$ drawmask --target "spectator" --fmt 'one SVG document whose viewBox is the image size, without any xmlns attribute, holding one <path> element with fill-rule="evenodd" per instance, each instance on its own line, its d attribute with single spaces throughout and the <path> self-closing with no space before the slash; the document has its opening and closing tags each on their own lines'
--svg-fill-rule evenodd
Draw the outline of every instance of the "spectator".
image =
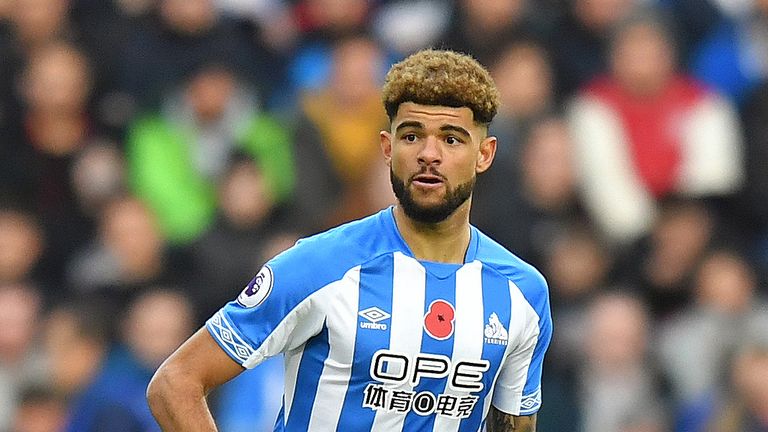
<svg viewBox="0 0 768 432">
<path fill-rule="evenodd" d="M 731 393 L 727 399 L 723 401 L 721 408 L 715 415 L 710 424 L 711 429 L 720 432 L 758 432 L 765 431 L 768 426 L 768 360 L 768 350 L 764 343 L 759 344 L 747 345 L 736 355 L 731 365 Z"/>
<path fill-rule="evenodd" d="M 99 382 L 99 377 L 105 364 L 113 332 L 113 323 L 114 308 L 110 308 L 107 303 L 94 301 L 79 300 L 58 303 L 51 311 L 45 323 L 44 334 L 45 351 L 50 367 L 52 388 L 68 400 L 66 425 L 63 431 L 70 432 L 85 432 L 89 430 L 91 415 L 95 411 L 98 398 L 94 384 Z"/>
<path fill-rule="evenodd" d="M 698 265 L 710 246 L 722 240 L 717 236 L 719 228 L 716 218 L 706 205 L 699 200 L 677 199 L 668 199 L 661 203 L 659 214 L 650 234 L 634 244 L 623 253 L 617 254 L 619 261 L 616 267 L 615 277 L 627 286 L 638 290 L 655 319 L 662 321 L 672 316 L 692 301 L 691 287 L 693 278 Z"/>
<path fill-rule="evenodd" d="M 684 60 L 693 75 L 741 105 L 756 84 L 768 77 L 768 33 L 765 29 L 768 21 L 768 3 L 764 0 L 752 0 L 744 2 L 731 2 L 718 0 L 693 2 L 676 0 L 670 7 L 679 19 L 680 34 L 685 40 Z"/>
<path fill-rule="evenodd" d="M 537 10 L 526 0 L 493 1 L 483 0 L 460 0 L 456 4 L 452 19 L 441 40 L 446 48 L 470 54 L 484 64 L 491 65 L 497 57 L 499 45 L 523 36 L 537 38 L 541 33 L 535 22 L 531 12 Z"/>
<path fill-rule="evenodd" d="M 744 109 L 743 118 L 746 150 L 745 152 L 746 178 L 742 204 L 746 217 L 740 220 L 745 229 L 745 238 L 756 239 L 752 243 L 753 250 L 758 259 L 758 264 L 761 278 L 768 275 L 768 170 L 765 170 L 765 163 L 768 159 L 768 80 L 765 80 L 749 97 Z"/>
<path fill-rule="evenodd" d="M 39 294 L 30 284 L 18 283 L 14 284 L 0 283 L 0 326 L 3 330 L 0 334 L 0 430 L 7 430 L 11 425 L 15 411 L 23 402 L 21 392 L 24 387 L 42 382 L 47 373 L 44 360 L 37 343 L 42 302 Z"/>
<path fill-rule="evenodd" d="M 56 307 L 48 324 L 47 343 L 51 357 L 56 388 L 68 396 L 71 402 L 65 431 L 89 432 L 94 431 L 160 431 L 152 417 L 145 399 L 146 388 L 155 369 L 191 333 L 193 313 L 187 300 L 178 293 L 155 289 L 148 291 L 131 303 L 119 327 L 120 343 L 114 346 L 109 329 L 118 330 L 112 311 L 101 304 L 82 300 L 69 306 Z"/>
<path fill-rule="evenodd" d="M 116 47 L 117 53 L 115 77 L 116 87 L 138 105 L 140 111 L 156 109 L 161 103 L 166 91 L 181 82 L 189 70 L 194 68 L 214 56 L 221 61 L 242 72 L 245 79 L 266 100 L 273 87 L 271 79 L 281 77 L 280 65 L 251 41 L 249 36 L 228 17 L 223 16 L 215 9 L 213 0 L 159 0 L 148 20 L 141 20 L 132 30 L 124 43 Z"/>
<path fill-rule="evenodd" d="M 577 180 L 571 156 L 573 150 L 570 134 L 562 118 L 548 117 L 537 121 L 533 121 L 529 131 L 516 156 L 511 156 L 509 148 L 497 151 L 504 154 L 493 169 L 479 177 L 477 187 L 486 193 L 477 195 L 473 202 L 477 209 L 473 216 L 473 223 L 527 260 L 539 265 L 553 241 L 573 220 L 581 219 L 577 191 Z"/>
<path fill-rule="evenodd" d="M 659 432 L 668 430 L 667 409 L 663 380 L 651 361 L 648 342 L 652 324 L 643 304 L 639 299 L 620 293 L 613 293 L 597 297 L 589 308 L 583 342 L 585 358 L 580 373 L 580 391 L 577 400 L 581 407 L 583 422 L 581 430 L 592 432 L 625 432 L 636 431 Z"/>
<path fill-rule="evenodd" d="M 368 176 L 380 156 L 379 144 L 374 138 L 387 124 L 387 118 L 381 106 L 379 86 L 384 58 L 381 50 L 374 41 L 366 37 L 352 37 L 338 42 L 334 47 L 332 76 L 328 84 L 319 90 L 305 94 L 301 101 L 301 118 L 297 125 L 296 155 L 297 159 L 297 174 L 296 203 L 299 207 L 298 211 L 306 218 L 302 223 L 311 231 L 368 214 L 371 206 L 365 199 L 365 182 L 360 181 Z"/>
<path fill-rule="evenodd" d="M 35 278 L 39 274 L 38 267 L 45 245 L 45 241 L 41 228 L 32 213 L 19 209 L 8 208 L 0 210 L 0 283 L 10 284 L 23 282 Z"/>
<path fill-rule="evenodd" d="M 542 392 L 547 394 L 548 403 L 543 408 L 538 427 L 542 432 L 570 430 L 578 431 L 585 413 L 577 402 L 580 398 L 581 371 L 584 360 L 584 339 L 588 331 L 587 318 L 592 302 L 606 291 L 611 260 L 598 237 L 585 226 L 573 222 L 547 241 L 547 250 L 542 262 L 550 287 L 554 325 L 553 339 L 558 342 L 552 346 L 545 367 L 548 373 L 543 377 Z"/>
<path fill-rule="evenodd" d="M 87 148 L 103 141 L 103 137 L 93 128 L 88 103 L 92 82 L 89 61 L 78 47 L 65 42 L 58 41 L 40 48 L 32 55 L 19 81 L 24 103 L 23 120 L 25 134 L 17 149 L 24 157 L 23 171 L 25 175 L 24 187 L 14 191 L 18 198 L 28 202 L 43 226 L 47 246 L 42 264 L 52 284 L 60 284 L 66 262 L 74 251 L 83 245 L 93 230 L 93 222 L 80 206 L 80 198 L 73 182 L 74 167 Z"/>
<path fill-rule="evenodd" d="M 273 238 L 292 230 L 290 208 L 278 203 L 265 181 L 265 176 L 248 157 L 240 157 L 233 161 L 218 187 L 218 211 L 215 223 L 207 232 L 189 246 L 192 273 L 188 289 L 199 313 L 199 324 L 212 315 L 223 304 L 235 298 L 246 282 L 243 278 L 256 273 L 264 263 L 264 248 L 269 246 Z"/>
<path fill-rule="evenodd" d="M 66 418 L 66 401 L 61 395 L 54 391 L 49 387 L 42 385 L 25 387 L 20 394 L 20 402 L 15 414 L 13 424 L 9 432 L 59 432 L 63 430 Z"/>
<path fill-rule="evenodd" d="M 749 263 L 736 250 L 718 249 L 707 253 L 696 275 L 694 288 L 695 302 L 662 326 L 659 335 L 659 358 L 668 374 L 675 393 L 675 399 L 679 401 L 685 412 L 718 392 L 730 353 L 734 352 L 741 342 L 739 335 L 759 323 L 768 322 L 768 307 L 757 295 L 757 279 Z M 688 430 L 700 430 L 692 427 Z"/>
<path fill-rule="evenodd" d="M 567 101 L 583 86 L 596 77 L 606 72 L 609 64 L 608 56 L 611 36 L 616 25 L 627 17 L 640 0 L 575 0 L 567 3 L 565 12 L 554 27 L 549 43 L 549 50 L 552 56 L 557 85 L 556 92 L 559 101 Z"/>
<path fill-rule="evenodd" d="M 154 215 L 140 200 L 130 196 L 121 196 L 112 199 L 104 208 L 99 219 L 99 231 L 92 243 L 80 251 L 69 264 L 68 281 L 73 291 L 81 295 L 101 296 L 109 299 L 110 303 L 119 308 L 125 307 L 130 300 L 149 287 L 158 284 L 173 284 L 178 282 L 184 269 L 181 259 L 174 261 L 175 257 L 161 235 Z"/>
<path fill-rule="evenodd" d="M 228 164 L 235 154 L 244 153 L 258 166 L 275 201 L 282 203 L 290 199 L 294 180 L 292 146 L 288 130 L 269 114 L 259 109 L 255 93 L 227 66 L 213 62 L 206 63 L 193 72 L 179 92 L 165 99 L 163 109 L 139 119 L 131 128 L 127 141 L 128 161 L 131 185 L 136 194 L 150 206 L 157 215 L 164 236 L 173 243 L 182 245 L 191 242 L 209 229 L 214 218 L 216 206 L 215 185 L 224 176 Z"/>
<path fill-rule="evenodd" d="M 398 57 L 404 57 L 411 53 L 427 47 L 440 45 L 440 38 L 446 34 L 456 2 L 448 0 L 396 0 L 381 3 L 376 9 L 371 25 L 372 32 L 378 40 Z"/>
<path fill-rule="evenodd" d="M 575 154 L 587 210 L 607 239 L 614 244 L 626 244 L 649 232 L 657 213 L 657 201 L 674 193 L 694 198 L 728 197 L 738 191 L 743 181 L 742 144 L 737 113 L 730 103 L 686 75 L 676 71 L 672 39 L 662 21 L 652 15 L 639 14 L 624 22 L 612 41 L 610 74 L 595 80 L 581 92 L 570 108 L 569 116 L 576 149 Z"/>
<path fill-rule="evenodd" d="M 367 26 L 371 15 L 373 2 L 366 0 L 298 0 L 293 9 L 294 20 L 299 32 L 296 46 L 290 56 L 287 73 L 288 87 L 279 95 L 284 109 L 290 112 L 301 105 L 300 99 L 304 93 L 318 91 L 327 86 L 334 72 L 335 46 L 354 35 L 363 35 L 367 37 Z M 384 74 L 384 65 L 380 75 Z"/>
</svg>

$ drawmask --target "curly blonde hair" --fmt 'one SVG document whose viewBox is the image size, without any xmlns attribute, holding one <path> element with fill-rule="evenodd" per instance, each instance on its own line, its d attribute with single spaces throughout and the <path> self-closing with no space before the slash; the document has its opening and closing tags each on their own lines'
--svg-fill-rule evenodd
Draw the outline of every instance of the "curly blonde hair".
<svg viewBox="0 0 768 432">
<path fill-rule="evenodd" d="M 382 97 L 385 109 L 390 120 L 394 118 L 400 105 L 405 102 L 453 107 L 468 107 L 473 113 L 474 121 L 488 126 L 496 114 L 499 106 L 499 92 L 488 71 L 471 56 L 448 50 L 426 49 L 411 55 L 402 61 L 392 66 L 385 78 Z"/>
</svg>

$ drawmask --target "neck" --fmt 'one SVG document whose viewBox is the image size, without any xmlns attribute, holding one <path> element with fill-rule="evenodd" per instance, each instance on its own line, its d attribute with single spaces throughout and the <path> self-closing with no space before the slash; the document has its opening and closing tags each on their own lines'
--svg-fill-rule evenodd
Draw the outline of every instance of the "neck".
<svg viewBox="0 0 768 432">
<path fill-rule="evenodd" d="M 395 207 L 394 212 L 395 221 L 403 238 L 416 258 L 420 260 L 438 262 L 463 264 L 470 240 L 469 216 L 470 200 L 468 200 L 445 220 L 437 223 L 425 223 L 414 220 L 407 216 L 400 205 Z"/>
</svg>

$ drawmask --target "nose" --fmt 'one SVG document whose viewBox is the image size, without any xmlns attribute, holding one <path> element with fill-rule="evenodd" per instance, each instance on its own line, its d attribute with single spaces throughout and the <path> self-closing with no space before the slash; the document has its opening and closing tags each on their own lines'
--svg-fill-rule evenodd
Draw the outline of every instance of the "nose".
<svg viewBox="0 0 768 432">
<path fill-rule="evenodd" d="M 436 137 L 428 136 L 420 150 L 418 156 L 419 163 L 425 165 L 439 165 L 441 162 L 442 154 L 439 140 Z"/>
</svg>

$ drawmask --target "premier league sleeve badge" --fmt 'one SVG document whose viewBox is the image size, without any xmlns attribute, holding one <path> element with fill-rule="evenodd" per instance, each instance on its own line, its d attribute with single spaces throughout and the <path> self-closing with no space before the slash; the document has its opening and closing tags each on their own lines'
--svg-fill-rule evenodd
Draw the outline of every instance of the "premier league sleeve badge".
<svg viewBox="0 0 768 432">
<path fill-rule="evenodd" d="M 259 305 L 268 297 L 272 290 L 274 281 L 272 269 L 268 265 L 264 265 L 261 269 L 251 281 L 246 286 L 237 298 L 238 303 L 247 308 L 252 308 Z"/>
</svg>

